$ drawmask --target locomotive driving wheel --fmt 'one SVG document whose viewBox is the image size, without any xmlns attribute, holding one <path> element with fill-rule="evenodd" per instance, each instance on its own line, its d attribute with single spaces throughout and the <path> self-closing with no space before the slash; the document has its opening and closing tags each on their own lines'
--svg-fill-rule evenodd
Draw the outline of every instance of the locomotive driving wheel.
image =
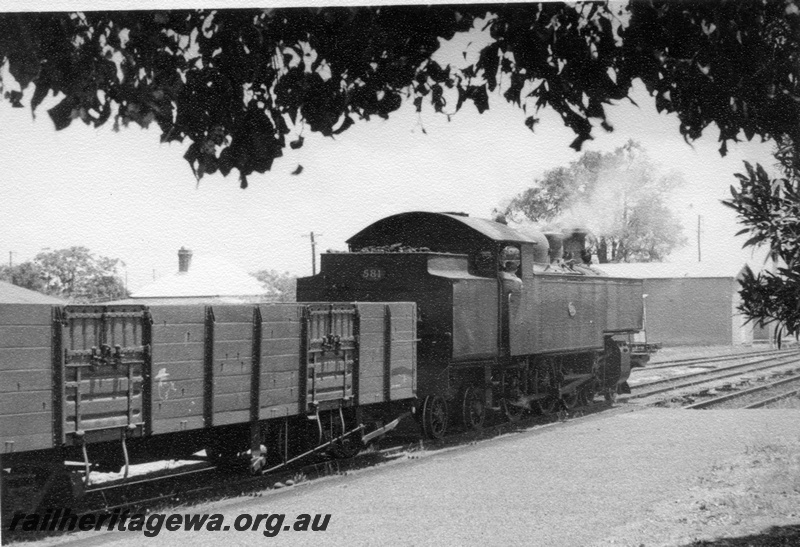
<svg viewBox="0 0 800 547">
<path fill-rule="evenodd" d="M 578 391 L 579 390 L 575 389 L 567 393 L 561 394 L 561 399 L 566 410 L 570 410 L 574 408 L 578 404 L 579 398 Z"/>
<path fill-rule="evenodd" d="M 428 438 L 436 440 L 443 438 L 447 429 L 448 421 L 447 402 L 440 396 L 427 396 L 423 404 L 422 415 L 422 424 L 424 433 Z"/>
<path fill-rule="evenodd" d="M 533 402 L 533 408 L 536 414 L 547 415 L 552 414 L 557 410 L 559 399 L 551 395 L 549 395 L 544 398 Z"/>
<path fill-rule="evenodd" d="M 592 378 L 592 379 L 583 385 L 580 391 L 580 397 L 582 405 L 587 405 L 592 404 L 597 393 L 598 389 L 599 382 L 596 378 Z"/>
<path fill-rule="evenodd" d="M 548 415 L 556 412 L 559 405 L 559 398 L 556 390 L 554 386 L 555 378 L 555 372 L 552 364 L 549 360 L 542 363 L 532 369 L 531 383 L 536 394 L 548 394 L 544 397 L 536 400 L 532 402 L 532 409 L 535 414 Z"/>
<path fill-rule="evenodd" d="M 521 419 L 524 412 L 524 408 L 516 405 L 512 402 L 507 399 L 503 399 L 501 403 L 503 412 L 509 422 L 514 423 L 518 422 Z"/>
<path fill-rule="evenodd" d="M 515 369 L 509 369 L 502 372 L 501 381 L 501 389 L 502 397 L 500 404 L 502 411 L 508 421 L 514 423 L 520 420 L 525 411 L 524 407 L 514 403 L 519 400 L 523 394 L 521 387 L 520 371 Z"/>
<path fill-rule="evenodd" d="M 485 407 L 484 394 L 479 388 L 472 386 L 468 386 L 463 391 L 460 399 L 462 403 L 461 407 L 462 411 L 462 423 L 467 430 L 475 430 L 480 429 L 483 425 L 485 417 Z"/>
</svg>

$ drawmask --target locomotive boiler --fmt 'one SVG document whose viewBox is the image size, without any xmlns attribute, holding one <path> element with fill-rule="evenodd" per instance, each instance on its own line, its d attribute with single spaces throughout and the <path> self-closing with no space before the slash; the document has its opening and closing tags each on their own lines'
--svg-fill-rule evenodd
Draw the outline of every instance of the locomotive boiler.
<svg viewBox="0 0 800 547">
<path fill-rule="evenodd" d="M 549 413 L 590 401 L 601 391 L 610 400 L 620 391 L 625 391 L 630 370 L 629 338 L 643 327 L 642 281 L 609 277 L 590 266 L 585 245 L 585 232 L 544 234 L 531 229 L 514 229 L 500 222 L 470 217 L 462 213 L 409 212 L 387 217 L 368 226 L 348 240 L 349 251 L 323 253 L 319 274 L 297 280 L 297 301 L 355 301 L 414 302 L 417 306 L 417 416 L 427 437 L 441 438 L 453 421 L 470 430 L 482 426 L 488 408 L 515 420 L 526 411 Z"/>
</svg>

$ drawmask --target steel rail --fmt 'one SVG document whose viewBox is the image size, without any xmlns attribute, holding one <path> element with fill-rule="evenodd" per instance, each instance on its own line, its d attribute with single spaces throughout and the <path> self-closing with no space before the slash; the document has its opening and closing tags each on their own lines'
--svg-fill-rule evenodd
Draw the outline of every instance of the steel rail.
<svg viewBox="0 0 800 547">
<path fill-rule="evenodd" d="M 754 393 L 764 391 L 786 384 L 800 382 L 800 376 L 793 376 L 776 381 L 744 390 L 731 393 L 682 407 L 684 409 L 697 409 L 706 408 L 714 405 L 744 397 Z M 748 408 L 747 406 L 742 408 Z"/>
<path fill-rule="evenodd" d="M 630 395 L 618 397 L 620 401 L 642 398 L 657 394 L 714 381 L 739 376 L 744 373 L 753 372 L 757 372 L 781 366 L 792 364 L 792 360 L 787 362 L 773 363 L 772 364 L 743 371 L 739 370 L 725 374 L 719 375 L 710 375 L 714 372 L 723 372 L 735 369 L 739 369 L 746 365 L 741 365 L 734 367 L 727 367 L 721 370 L 709 371 L 703 373 L 677 377 L 641 385 L 635 386 L 630 386 L 635 390 L 652 385 L 661 385 L 667 383 L 667 386 L 642 392 L 636 392 Z M 698 378 L 690 382 L 681 382 L 688 377 Z"/>
<path fill-rule="evenodd" d="M 722 373 L 733 370 L 738 370 L 755 365 L 766 363 L 770 363 L 769 365 L 754 368 L 753 371 L 765 370 L 773 367 L 793 363 L 792 359 L 800 361 L 800 355 L 794 355 L 790 356 L 775 356 L 745 363 L 740 363 L 735 365 L 681 375 L 642 383 L 630 386 L 633 389 L 638 389 L 675 382 L 681 380 L 693 378 L 698 378 L 706 376 L 712 376 L 717 373 Z M 785 361 L 775 362 L 780 359 L 788 359 Z"/>
<path fill-rule="evenodd" d="M 799 389 L 777 395 L 767 399 L 761 400 L 744 407 L 746 409 L 751 409 L 760 408 L 768 405 L 774 402 L 791 397 L 796 395 L 800 395 L 800 389 Z"/>
<path fill-rule="evenodd" d="M 728 360 L 739 360 L 778 354 L 800 354 L 797 349 L 793 348 L 792 349 L 770 350 L 758 352 L 752 352 L 704 357 L 671 360 L 669 361 L 660 361 L 652 365 L 646 365 L 642 367 L 636 367 L 631 371 L 644 371 L 682 366 L 688 366 L 698 364 L 721 362 Z"/>
<path fill-rule="evenodd" d="M 154 483 L 161 480 L 167 480 L 179 477 L 191 475 L 215 470 L 218 467 L 210 465 L 199 469 L 187 470 L 150 477 L 143 477 L 142 479 L 134 480 L 109 481 L 108 483 L 102 486 L 96 486 L 86 489 L 85 494 L 88 495 L 97 492 L 142 484 Z"/>
</svg>

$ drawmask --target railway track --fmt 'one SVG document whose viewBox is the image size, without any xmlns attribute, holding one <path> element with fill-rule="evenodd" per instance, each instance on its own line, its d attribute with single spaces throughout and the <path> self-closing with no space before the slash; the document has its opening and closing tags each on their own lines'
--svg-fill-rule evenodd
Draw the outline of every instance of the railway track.
<svg viewBox="0 0 800 547">
<path fill-rule="evenodd" d="M 780 400 L 800 394 L 800 375 L 792 375 L 785 378 L 743 390 L 737 391 L 714 397 L 684 406 L 683 409 L 724 409 L 739 408 L 748 409 L 761 408 Z"/>
<path fill-rule="evenodd" d="M 800 354 L 794 352 L 788 355 L 780 355 L 719 368 L 666 378 L 631 386 L 633 392 L 629 395 L 621 396 L 619 400 L 624 401 L 635 399 L 643 399 L 656 395 L 660 395 L 671 392 L 678 392 L 686 388 L 690 388 L 722 380 L 726 380 L 752 373 L 756 373 L 800 364 Z"/>
<path fill-rule="evenodd" d="M 790 348 L 792 349 L 768 350 L 736 354 L 732 354 L 671 360 L 667 361 L 662 361 L 657 364 L 634 368 L 632 372 L 645 372 L 653 370 L 672 368 L 683 366 L 704 365 L 718 362 L 733 361 L 773 355 L 789 354 L 798 352 L 797 348 Z"/>
</svg>

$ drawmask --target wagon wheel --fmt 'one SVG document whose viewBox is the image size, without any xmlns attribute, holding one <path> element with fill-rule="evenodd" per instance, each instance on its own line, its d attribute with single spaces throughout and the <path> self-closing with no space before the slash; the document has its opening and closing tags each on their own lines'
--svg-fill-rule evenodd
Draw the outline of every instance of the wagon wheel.
<svg viewBox="0 0 800 547">
<path fill-rule="evenodd" d="M 592 404 L 597 393 L 598 389 L 598 382 L 596 378 L 593 378 L 583 385 L 579 392 L 581 403 L 584 405 L 588 405 Z"/>
<path fill-rule="evenodd" d="M 67 470 L 55 471 L 53 477 L 46 483 L 47 489 L 40 501 L 36 512 L 43 513 L 48 509 L 53 508 L 60 508 L 64 509 L 74 507 L 78 497 L 83 496 L 83 481 L 78 475 Z M 80 492 L 76 497 L 76 489 Z"/>
<path fill-rule="evenodd" d="M 462 423 L 467 430 L 479 430 L 483 425 L 485 417 L 485 404 L 483 392 L 479 388 L 469 386 L 464 389 L 461 397 L 462 405 L 461 404 L 462 413 L 461 417 Z"/>
<path fill-rule="evenodd" d="M 230 467 L 235 461 L 239 453 L 232 439 L 224 439 L 215 440 L 207 443 L 205 449 L 207 458 L 209 462 L 218 467 Z"/>
<path fill-rule="evenodd" d="M 26 513 L 37 513 L 44 514 L 48 509 L 67 508 L 73 507 L 76 500 L 76 484 L 82 496 L 82 478 L 71 475 L 69 471 L 45 467 L 23 465 L 11 469 L 11 473 L 2 472 L 2 504 L 3 518 L 17 512 Z"/>
<path fill-rule="evenodd" d="M 437 440 L 443 438 L 447 429 L 448 421 L 447 403 L 444 398 L 437 396 L 427 396 L 423 404 L 422 422 L 424 434 L 429 438 Z"/>
</svg>

